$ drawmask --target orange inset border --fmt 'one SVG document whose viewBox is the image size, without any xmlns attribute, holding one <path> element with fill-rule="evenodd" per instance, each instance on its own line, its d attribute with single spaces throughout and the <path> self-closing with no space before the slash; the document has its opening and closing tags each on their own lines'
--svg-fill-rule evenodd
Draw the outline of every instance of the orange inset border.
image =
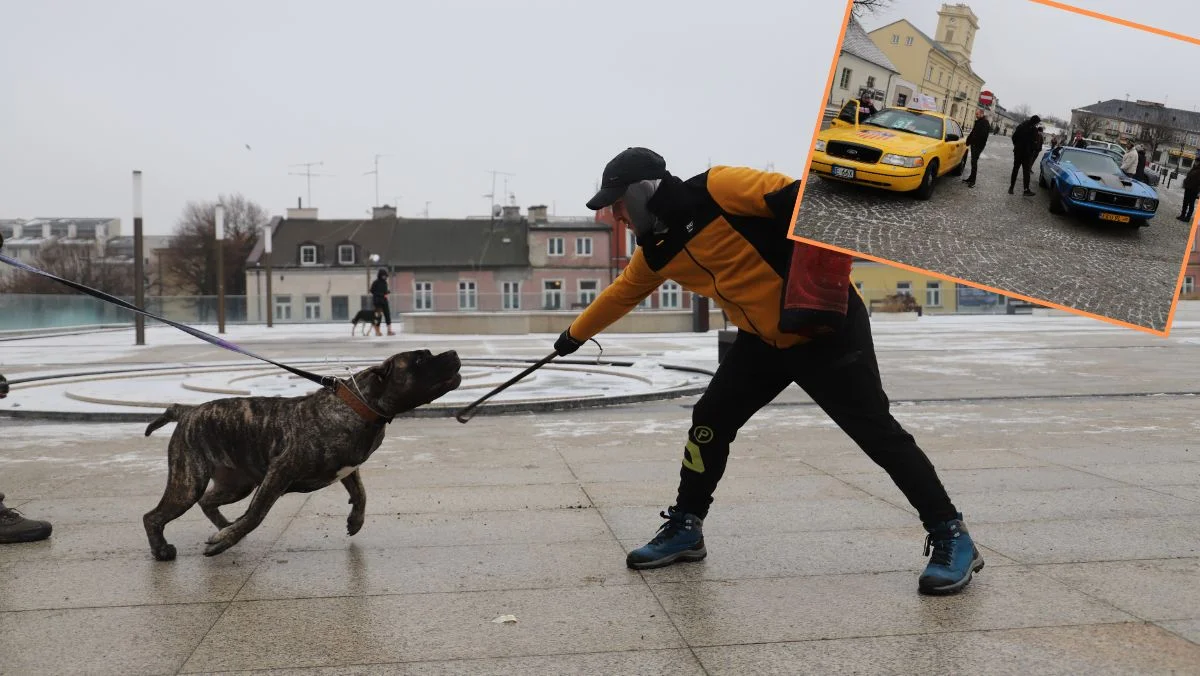
<svg viewBox="0 0 1200 676">
<path fill-rule="evenodd" d="M 841 52 L 853 7 L 853 0 L 846 0 L 841 32 L 836 43 L 804 167 L 788 233 L 789 239 L 936 278 L 1049 307 L 1073 314 L 1096 319 L 1114 325 L 1133 329 L 1161 337 L 1169 337 L 1180 297 L 1190 254 L 1195 245 L 1200 218 L 1200 210 L 1194 215 L 1188 240 L 1183 255 L 1165 328 L 1161 331 L 1094 313 L 951 276 L 795 235 L 795 225 L 809 176 L 812 158 L 826 108 L 826 93 L 830 91 L 836 74 L 838 56 Z M 1178 40 L 1200 46 L 1200 39 L 1073 6 L 1054 0 L 1025 0 L 1031 3 L 1075 13 L 1088 17 Z"/>
</svg>

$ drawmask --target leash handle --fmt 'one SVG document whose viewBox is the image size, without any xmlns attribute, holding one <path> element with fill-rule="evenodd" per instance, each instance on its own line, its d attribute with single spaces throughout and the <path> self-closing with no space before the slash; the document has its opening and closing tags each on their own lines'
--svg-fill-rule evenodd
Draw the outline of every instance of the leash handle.
<svg viewBox="0 0 1200 676">
<path fill-rule="evenodd" d="M 509 380 L 482 397 L 461 410 L 455 416 L 458 422 L 465 424 L 473 417 L 475 409 L 487 400 L 493 397 L 525 377 L 534 371 L 548 363 L 557 356 L 557 352 L 551 352 L 551 353 Z"/>
</svg>

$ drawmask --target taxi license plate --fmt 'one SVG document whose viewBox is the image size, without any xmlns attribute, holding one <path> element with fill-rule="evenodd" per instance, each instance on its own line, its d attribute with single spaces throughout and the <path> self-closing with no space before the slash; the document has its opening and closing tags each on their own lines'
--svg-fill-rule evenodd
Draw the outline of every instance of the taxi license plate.
<svg viewBox="0 0 1200 676">
<path fill-rule="evenodd" d="M 833 176 L 843 178 L 847 178 L 851 179 L 855 178 L 856 173 L 854 169 L 845 167 L 833 166 L 832 171 Z"/>
<path fill-rule="evenodd" d="M 1103 220 L 1113 221 L 1121 223 L 1128 223 L 1131 219 L 1129 216 L 1109 213 L 1102 213 L 1098 216 Z"/>
</svg>

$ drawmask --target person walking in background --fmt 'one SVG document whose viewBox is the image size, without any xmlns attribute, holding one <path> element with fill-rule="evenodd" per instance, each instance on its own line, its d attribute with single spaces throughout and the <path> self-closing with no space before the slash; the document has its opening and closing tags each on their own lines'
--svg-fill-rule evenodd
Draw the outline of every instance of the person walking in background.
<svg viewBox="0 0 1200 676">
<path fill-rule="evenodd" d="M 1192 167 L 1186 176 L 1183 182 L 1184 193 L 1181 213 L 1177 218 L 1178 220 L 1190 223 L 1194 215 L 1194 208 L 1198 197 L 1200 197 L 1200 161 L 1194 161 Z"/>
<path fill-rule="evenodd" d="M 1030 188 L 1030 179 L 1033 163 L 1041 146 L 1036 128 L 1041 121 L 1039 115 L 1034 115 L 1016 126 L 1012 134 L 1013 148 L 1013 165 L 1008 193 L 1013 195 L 1018 173 L 1022 173 L 1024 191 L 1023 196 L 1031 196 L 1035 194 Z"/>
<path fill-rule="evenodd" d="M 32 520 L 24 517 L 17 510 L 4 506 L 5 495 L 0 492 L 0 544 L 10 544 L 40 541 L 49 537 L 52 531 L 52 526 L 49 522 Z M 9 392 L 9 386 L 5 377 L 0 374 L 0 399 L 5 398 Z"/>
<path fill-rule="evenodd" d="M 976 182 L 978 162 L 981 153 L 986 145 L 988 137 L 991 132 L 991 127 L 983 109 L 976 109 L 975 123 L 966 141 L 971 157 L 971 173 L 965 181 L 969 187 L 974 187 Z"/>
<path fill-rule="evenodd" d="M 391 336 L 395 335 L 392 329 L 392 324 L 388 296 L 390 292 L 387 281 L 387 271 L 383 269 L 379 269 L 376 280 L 370 286 L 370 292 L 375 310 L 383 313 L 385 322 L 387 326 L 387 335 Z M 381 335 L 378 325 L 375 327 L 376 335 Z"/>
</svg>

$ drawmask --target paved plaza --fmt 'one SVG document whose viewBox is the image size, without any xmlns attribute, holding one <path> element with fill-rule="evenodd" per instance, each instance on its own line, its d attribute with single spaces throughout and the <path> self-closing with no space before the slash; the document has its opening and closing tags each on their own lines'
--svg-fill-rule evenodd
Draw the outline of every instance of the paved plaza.
<svg viewBox="0 0 1200 676">
<path fill-rule="evenodd" d="M 1187 249 L 1191 225 L 1177 220 L 1182 200 L 1181 181 L 1157 188 L 1162 205 L 1147 227 L 1139 228 L 1049 213 L 1047 189 L 1037 186 L 1040 157 L 1033 167 L 1030 186 L 1036 196 L 1022 197 L 1022 180 L 1019 174 L 1014 195 L 1007 194 L 1012 165 L 1012 142 L 1008 136 L 991 136 L 980 159 L 976 187 L 970 188 L 961 181 L 970 174 L 969 164 L 963 177 L 941 177 L 930 200 L 821 179 L 812 173 L 806 184 L 794 231 L 797 236 L 1045 301 L 1159 331 L 1165 327 Z"/>
<path fill-rule="evenodd" d="M 43 543 L 0 546 L 0 674 L 149 674 L 255 672 L 314 674 L 1192 674 L 1200 672 L 1200 389 L 1200 303 L 1184 302 L 1166 339 L 1076 316 L 924 317 L 914 321 L 873 321 L 879 358 L 895 414 L 929 454 L 982 549 L 987 565 L 960 596 L 918 596 L 924 530 L 898 489 L 795 387 L 754 418 L 738 437 L 705 528 L 709 556 L 705 561 L 638 573 L 624 567 L 625 553 L 652 537 L 674 495 L 693 397 L 563 413 L 480 415 L 464 426 L 450 418 L 398 419 L 364 470 L 368 517 L 361 533 L 346 536 L 347 497 L 340 485 L 279 501 L 260 528 L 220 557 L 200 554 L 212 528 L 196 508 L 166 528 L 180 555 L 173 563 L 152 560 L 140 519 L 162 495 L 170 426 L 146 439 L 143 424 L 38 422 L 0 417 L 0 492 L 28 517 L 52 520 L 55 533 Z M 229 361 L 231 354 L 155 325 L 144 348 L 116 348 L 92 334 L 0 342 L 0 370 L 11 379 L 66 368 L 123 365 Z M 455 348 L 465 357 L 542 357 L 554 336 L 394 336 L 353 342 L 278 326 L 279 337 L 245 339 L 231 326 L 229 339 L 272 359 L 381 356 L 412 347 Z M 599 336 L 607 358 L 653 359 L 716 368 L 716 332 L 705 334 Z"/>
</svg>

